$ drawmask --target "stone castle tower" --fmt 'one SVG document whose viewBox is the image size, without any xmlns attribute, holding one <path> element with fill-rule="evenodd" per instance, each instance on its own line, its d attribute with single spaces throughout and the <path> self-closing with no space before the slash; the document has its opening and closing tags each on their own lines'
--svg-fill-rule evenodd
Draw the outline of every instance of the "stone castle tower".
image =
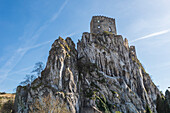
<svg viewBox="0 0 170 113">
<path fill-rule="evenodd" d="M 93 33 L 103 33 L 105 31 L 111 32 L 112 33 L 116 35 L 117 35 L 116 27 L 115 20 L 115 19 L 103 16 L 93 16 L 90 24 L 90 32 Z"/>
</svg>

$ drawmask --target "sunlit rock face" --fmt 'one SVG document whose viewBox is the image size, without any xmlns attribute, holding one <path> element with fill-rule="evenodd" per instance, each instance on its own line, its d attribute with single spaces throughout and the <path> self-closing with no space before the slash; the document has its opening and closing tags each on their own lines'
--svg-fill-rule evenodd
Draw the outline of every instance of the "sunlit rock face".
<svg viewBox="0 0 170 113">
<path fill-rule="evenodd" d="M 123 40 L 123 38 L 121 35 L 117 35 L 112 33 L 90 33 L 84 32 L 82 38 L 77 44 L 77 49 L 75 49 L 75 45 L 71 38 L 66 38 L 65 40 L 60 37 L 54 42 L 51 48 L 46 66 L 40 77 L 33 81 L 32 85 L 23 86 L 25 87 L 19 86 L 17 90 L 15 102 L 15 112 L 20 113 L 28 113 L 44 111 L 48 112 L 57 113 L 62 109 L 62 112 L 71 113 L 114 113 L 119 111 L 123 113 L 144 113 L 146 105 L 148 105 L 154 113 L 157 113 L 156 108 L 156 103 L 157 95 L 161 95 L 159 91 L 152 81 L 149 75 L 145 71 L 142 65 L 138 59 L 137 59 L 135 47 L 131 46 L 129 47 L 127 38 Z M 49 102 L 53 103 L 53 105 L 47 103 Z"/>
<path fill-rule="evenodd" d="M 51 49 L 49 53 L 48 61 L 45 70 L 41 73 L 41 77 L 37 78 L 32 84 L 24 87 L 18 86 L 17 91 L 15 102 L 15 112 L 21 113 L 36 112 L 40 112 L 35 109 L 36 108 L 40 109 L 39 106 L 46 106 L 44 101 L 47 96 L 50 95 L 50 100 L 46 100 L 49 101 L 54 101 L 55 100 L 60 102 L 58 103 L 62 103 L 66 107 L 68 112 L 76 113 L 76 111 L 79 111 L 78 98 L 79 96 L 77 90 L 78 75 L 77 62 L 77 50 L 75 49 L 75 45 L 71 39 L 72 38 L 68 38 L 65 40 L 60 37 L 53 44 Z M 56 107 L 54 106 L 50 106 L 52 109 Z"/>
<path fill-rule="evenodd" d="M 102 110 L 96 103 L 102 99 L 105 104 L 107 109 L 111 112 L 121 111 L 122 112 L 135 112 L 133 113 L 139 112 L 144 113 L 147 103 L 154 113 L 156 109 L 155 103 L 157 96 L 157 94 L 160 95 L 159 91 L 152 81 L 148 74 L 145 71 L 138 59 L 137 59 L 135 47 L 134 46 L 128 47 L 127 40 L 126 38 L 124 41 L 121 35 L 105 34 L 98 34 L 84 33 L 82 37 L 81 41 L 78 42 L 78 56 L 79 64 L 87 66 L 87 70 L 82 69 L 78 71 L 80 71 L 80 75 L 83 79 L 81 83 L 81 87 L 84 92 L 79 96 L 83 98 L 82 100 L 87 102 L 82 103 L 85 108 L 81 107 L 79 108 L 83 108 L 82 113 L 86 108 L 94 110 L 91 106 L 99 108 L 97 109 Z M 88 94 L 87 96 L 86 98 L 86 94 Z M 106 113 L 106 108 L 105 111 Z"/>
</svg>

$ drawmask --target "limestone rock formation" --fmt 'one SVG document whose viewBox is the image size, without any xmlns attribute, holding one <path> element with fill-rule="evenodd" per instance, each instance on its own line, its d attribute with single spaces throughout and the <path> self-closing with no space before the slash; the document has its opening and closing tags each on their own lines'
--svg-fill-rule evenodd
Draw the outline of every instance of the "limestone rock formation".
<svg viewBox="0 0 170 113">
<path fill-rule="evenodd" d="M 70 111 L 75 113 L 79 109 L 78 102 L 78 95 L 79 97 L 77 90 L 78 75 L 77 62 L 77 52 L 75 48 L 75 44 L 73 42 L 69 37 L 65 40 L 60 37 L 53 44 L 51 50 L 50 50 L 47 64 L 45 70 L 42 72 L 41 77 L 37 78 L 31 85 L 28 85 L 23 87 L 19 86 L 17 89 L 17 92 L 15 102 L 15 112 L 22 113 L 26 113 L 30 111 L 35 112 L 37 107 L 35 104 L 39 103 L 38 107 L 43 105 L 44 102 L 43 101 L 46 96 L 50 95 L 51 99 L 49 101 L 59 99 L 60 103 L 65 103 L 65 101 L 68 102 L 69 107 Z M 44 106 L 48 106 L 46 105 L 44 105 Z"/>
<path fill-rule="evenodd" d="M 17 90 L 15 102 L 15 112 L 20 113 L 26 113 L 39 112 L 42 108 L 46 108 L 45 110 L 55 113 L 62 108 L 64 111 L 61 112 L 82 113 L 115 113 L 119 111 L 123 113 L 144 113 L 147 104 L 153 112 L 157 113 L 156 108 L 156 103 L 157 95 L 161 95 L 158 89 L 152 81 L 148 73 L 146 73 L 142 65 L 138 59 L 136 55 L 136 51 L 134 46 L 129 47 L 127 39 L 123 40 L 123 36 L 108 32 L 101 33 L 90 33 L 84 32 L 82 38 L 77 44 L 77 50 L 75 49 L 75 45 L 71 38 L 66 38 L 66 41 L 60 37 L 54 42 L 50 51 L 48 59 L 45 70 L 41 73 L 41 77 L 37 78 L 32 84 L 25 86 L 19 86 Z M 48 97 L 50 95 L 49 101 L 56 104 L 50 105 L 43 99 Z"/>
</svg>

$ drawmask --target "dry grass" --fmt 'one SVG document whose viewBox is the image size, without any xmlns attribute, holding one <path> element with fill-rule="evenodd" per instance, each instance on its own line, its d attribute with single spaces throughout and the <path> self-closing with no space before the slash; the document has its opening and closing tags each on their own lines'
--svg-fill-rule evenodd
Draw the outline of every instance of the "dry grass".
<svg viewBox="0 0 170 113">
<path fill-rule="evenodd" d="M 11 113 L 13 108 L 14 101 L 15 97 L 15 94 L 0 94 L 0 112 L 5 113 Z"/>
<path fill-rule="evenodd" d="M 0 94 L 0 97 L 4 97 L 11 98 L 15 98 L 15 94 Z"/>
</svg>

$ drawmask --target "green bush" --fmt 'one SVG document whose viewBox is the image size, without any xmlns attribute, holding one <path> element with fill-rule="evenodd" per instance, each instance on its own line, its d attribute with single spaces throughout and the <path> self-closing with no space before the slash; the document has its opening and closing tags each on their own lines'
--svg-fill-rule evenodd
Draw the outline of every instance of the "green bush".
<svg viewBox="0 0 170 113">
<path fill-rule="evenodd" d="M 121 113 L 123 112 L 117 111 L 114 113 Z"/>
<path fill-rule="evenodd" d="M 110 34 L 114 34 L 111 32 L 107 31 L 103 31 L 103 34 L 107 35 Z"/>
<path fill-rule="evenodd" d="M 152 113 L 152 112 L 149 106 L 147 104 L 146 106 L 146 113 Z"/>
<path fill-rule="evenodd" d="M 167 101 L 167 97 L 166 99 L 162 93 L 160 97 L 160 95 L 157 95 L 156 105 L 156 109 L 158 113 L 170 113 L 170 106 Z"/>
</svg>

